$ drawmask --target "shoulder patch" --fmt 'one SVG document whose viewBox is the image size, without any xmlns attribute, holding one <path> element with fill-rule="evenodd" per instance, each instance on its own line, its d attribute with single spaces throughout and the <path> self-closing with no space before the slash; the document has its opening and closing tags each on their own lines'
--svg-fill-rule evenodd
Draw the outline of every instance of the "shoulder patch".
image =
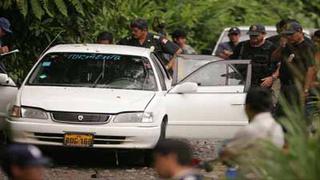
<svg viewBox="0 0 320 180">
<path fill-rule="evenodd" d="M 165 44 L 169 41 L 168 40 L 164 38 L 160 41 L 164 44 Z"/>
<path fill-rule="evenodd" d="M 160 39 L 160 36 L 158 35 L 153 35 L 153 38 L 156 39 Z"/>
</svg>

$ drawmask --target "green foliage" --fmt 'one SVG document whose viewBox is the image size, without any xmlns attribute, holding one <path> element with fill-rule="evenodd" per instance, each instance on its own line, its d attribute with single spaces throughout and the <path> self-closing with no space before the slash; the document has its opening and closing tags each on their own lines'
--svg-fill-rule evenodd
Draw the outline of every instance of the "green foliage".
<svg viewBox="0 0 320 180">
<path fill-rule="evenodd" d="M 320 157 L 320 149 L 319 114 L 314 115 L 312 118 L 313 125 L 317 128 L 317 132 L 312 134 L 308 132 L 308 125 L 310 122 L 306 120 L 304 112 L 302 110 L 303 108 L 298 105 L 294 106 L 284 103 L 286 117 L 279 121 L 283 123 L 287 130 L 286 138 L 288 142 L 289 146 L 288 150 L 284 152 L 284 151 L 267 142 L 261 142 L 261 146 L 257 149 L 246 152 L 246 156 L 244 156 L 238 160 L 240 164 L 242 175 L 245 176 L 252 172 L 257 179 L 262 179 L 275 180 L 279 179 L 288 180 L 315 180 L 319 179 L 320 163 L 319 159 Z"/>
<path fill-rule="evenodd" d="M 18 8 L 24 17 L 25 16 L 26 16 L 28 12 L 28 1 L 26 0 L 18 0 L 17 3 Z"/>
<path fill-rule="evenodd" d="M 157 16 L 161 21 L 165 23 L 167 32 L 171 32 L 178 27 L 187 30 L 190 44 L 196 48 L 199 52 L 204 49 L 210 51 L 222 30 L 226 27 L 232 26 L 249 25 L 255 23 L 260 23 L 266 25 L 273 25 L 282 18 L 295 18 L 301 22 L 303 26 L 311 28 L 320 26 L 320 0 L 203 0 L 199 1 L 191 0 L 80 0 L 0 0 L 0 15 L 9 18 L 13 25 L 14 35 L 11 43 L 22 52 L 5 61 L 11 76 L 20 83 L 47 45 L 58 33 L 62 31 L 56 43 L 91 43 L 95 42 L 97 34 L 102 31 L 109 31 L 113 33 L 116 41 L 128 34 L 128 25 L 131 20 L 138 17 L 142 17 L 148 20 L 150 25 Z M 303 122 L 302 111 L 290 107 L 287 120 L 283 120 L 289 129 L 288 140 L 291 145 L 288 155 L 270 145 L 266 145 L 261 151 L 250 153 L 243 162 L 247 168 L 265 179 L 316 179 L 320 169 L 319 158 L 320 160 L 319 136 L 311 138 L 305 134 L 306 126 Z"/>
<path fill-rule="evenodd" d="M 38 0 L 32 0 L 30 1 L 31 5 L 33 14 L 37 17 L 35 18 L 41 19 L 41 18 L 45 13 L 43 9 L 42 10 L 41 2 Z"/>
<path fill-rule="evenodd" d="M 65 16 L 67 17 L 68 15 L 68 6 L 69 6 L 73 7 L 76 11 L 82 15 L 84 15 L 82 4 L 84 1 L 80 2 L 80 0 L 2 0 L 4 1 L 0 3 L 0 8 L 7 9 L 14 9 L 16 4 L 21 14 L 25 17 L 28 15 L 34 15 L 37 19 L 41 20 L 45 15 L 49 15 L 51 17 L 60 13 Z M 51 7 L 54 5 L 56 6 L 55 10 Z M 54 11 L 48 10 L 50 9 Z"/>
<path fill-rule="evenodd" d="M 218 36 L 225 27 L 239 25 L 249 25 L 253 23 L 261 23 L 267 25 L 273 25 L 281 18 L 296 18 L 301 21 L 304 26 L 309 27 L 319 27 L 319 8 L 320 0 L 249 0 L 203 0 L 199 1 L 189 0 L 114 0 L 110 1 L 102 0 L 0 0 L 0 15 L 9 18 L 12 23 L 14 32 L 12 43 L 21 51 L 14 60 L 7 61 L 11 73 L 21 82 L 31 67 L 31 66 L 51 40 L 61 31 L 63 31 L 57 42 L 62 43 L 90 43 L 94 42 L 98 33 L 102 31 L 109 31 L 113 33 L 116 41 L 129 34 L 128 25 L 131 20 L 140 17 L 147 19 L 150 25 L 150 30 L 152 30 L 151 25 L 156 17 L 166 24 L 166 31 L 169 33 L 178 28 L 184 28 L 188 33 L 189 43 L 199 51 L 205 50 L 209 53 L 212 49 Z"/>
</svg>

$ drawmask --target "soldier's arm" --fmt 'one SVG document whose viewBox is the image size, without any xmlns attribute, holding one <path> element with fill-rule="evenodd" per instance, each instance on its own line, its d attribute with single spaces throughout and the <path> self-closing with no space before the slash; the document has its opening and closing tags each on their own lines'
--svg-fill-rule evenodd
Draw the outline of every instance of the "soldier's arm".
<svg viewBox="0 0 320 180">
<path fill-rule="evenodd" d="M 228 57 L 224 52 L 224 50 L 225 48 L 223 43 L 220 43 L 218 46 L 217 50 L 215 55 L 220 57 L 224 59 L 227 59 Z"/>
<path fill-rule="evenodd" d="M 273 61 L 277 61 L 281 60 L 282 56 L 282 53 L 284 49 L 286 46 L 287 42 L 286 38 L 282 37 L 280 39 L 280 46 L 274 51 L 273 52 L 271 57 Z"/>
<path fill-rule="evenodd" d="M 277 60 L 281 59 L 282 55 L 283 48 L 282 47 L 278 47 L 272 54 L 272 59 L 273 61 L 277 61 Z"/>
<path fill-rule="evenodd" d="M 167 70 L 173 69 L 171 70 L 173 70 L 175 66 L 176 62 L 175 60 L 177 56 L 178 55 L 182 53 L 182 49 L 180 48 L 175 52 L 177 53 L 174 53 L 172 57 L 169 61 L 169 62 L 166 66 Z"/>
<path fill-rule="evenodd" d="M 228 59 L 239 59 L 241 48 L 242 50 L 243 44 L 242 42 L 238 44 L 235 48 L 232 55 L 228 57 L 230 58 Z"/>
<path fill-rule="evenodd" d="M 172 55 L 172 57 L 169 61 L 169 62 L 166 66 L 167 70 L 174 69 L 175 65 L 175 60 L 177 56 L 183 52 L 181 48 L 177 45 L 171 41 L 166 39 L 165 37 L 160 37 L 159 40 L 159 42 L 164 52 L 168 53 Z"/>
<path fill-rule="evenodd" d="M 308 67 L 308 69 L 306 74 L 306 78 L 304 86 L 304 90 L 306 94 L 306 96 L 309 92 L 309 90 L 312 86 L 313 85 L 316 78 L 316 69 L 315 65 L 313 66 Z"/>
<path fill-rule="evenodd" d="M 305 95 L 308 95 L 310 87 L 311 88 L 314 83 L 316 79 L 316 72 L 317 74 L 316 67 L 316 63 L 315 54 L 316 54 L 314 49 L 310 49 L 306 52 L 307 58 L 307 65 L 308 67 L 307 72 L 305 76 L 306 77 L 304 85 L 304 89 Z"/>
</svg>

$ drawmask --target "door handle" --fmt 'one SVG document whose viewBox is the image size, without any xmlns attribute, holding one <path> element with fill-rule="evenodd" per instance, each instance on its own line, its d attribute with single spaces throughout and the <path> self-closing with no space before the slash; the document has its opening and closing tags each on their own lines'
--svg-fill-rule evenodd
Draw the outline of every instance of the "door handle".
<svg viewBox="0 0 320 180">
<path fill-rule="evenodd" d="M 234 103 L 230 105 L 235 106 L 242 106 L 246 104 L 241 103 Z"/>
</svg>

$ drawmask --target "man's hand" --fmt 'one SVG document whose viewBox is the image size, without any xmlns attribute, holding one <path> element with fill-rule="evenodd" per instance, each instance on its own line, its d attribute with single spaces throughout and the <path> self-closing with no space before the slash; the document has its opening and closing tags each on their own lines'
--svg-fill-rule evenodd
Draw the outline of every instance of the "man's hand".
<svg viewBox="0 0 320 180">
<path fill-rule="evenodd" d="M 285 37 L 281 37 L 280 40 L 280 45 L 283 49 L 285 47 L 287 43 L 287 39 Z"/>
<path fill-rule="evenodd" d="M 273 82 L 273 78 L 274 77 L 271 76 L 261 79 L 263 82 L 259 85 L 262 87 L 266 88 L 270 88 L 272 86 Z"/>
<path fill-rule="evenodd" d="M 234 53 L 233 52 L 228 50 L 224 50 L 223 53 L 227 56 L 229 57 L 230 56 Z"/>
<path fill-rule="evenodd" d="M 0 47 L 0 54 L 6 53 L 10 51 L 9 50 L 8 46 L 2 46 L 4 47 Z"/>
<path fill-rule="evenodd" d="M 167 65 L 166 64 L 166 69 L 169 70 L 174 70 L 176 63 L 176 58 L 179 54 L 183 54 L 181 53 L 183 52 L 181 48 L 180 47 L 177 51 L 172 57 L 169 61 Z"/>
</svg>

